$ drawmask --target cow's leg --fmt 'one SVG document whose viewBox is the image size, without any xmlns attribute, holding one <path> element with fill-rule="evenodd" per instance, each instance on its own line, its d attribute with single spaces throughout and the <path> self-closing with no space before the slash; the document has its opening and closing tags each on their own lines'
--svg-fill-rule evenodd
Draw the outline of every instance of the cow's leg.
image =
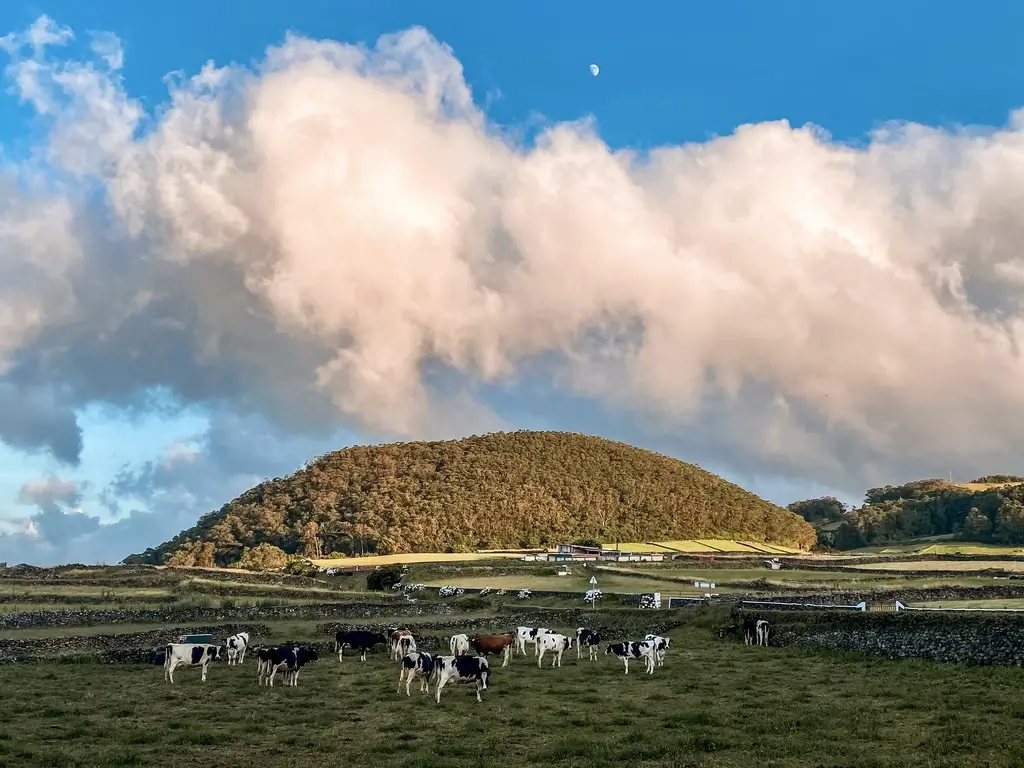
<svg viewBox="0 0 1024 768">
<path fill-rule="evenodd" d="M 503 662 L 501 666 L 504 667 L 508 666 L 510 661 L 512 648 L 511 644 L 505 646 L 503 650 Z"/>
<path fill-rule="evenodd" d="M 481 681 L 477 679 L 476 686 L 476 695 L 478 702 L 482 702 L 481 691 Z"/>
<path fill-rule="evenodd" d="M 399 681 L 397 691 L 399 693 L 401 692 L 402 684 L 405 678 L 405 669 L 404 667 L 400 669 Z"/>
<path fill-rule="evenodd" d="M 274 682 L 274 678 L 278 670 L 278 666 L 274 665 L 271 670 L 268 685 L 273 688 Z"/>
<path fill-rule="evenodd" d="M 208 663 L 204 661 L 201 665 L 201 682 L 205 682 L 207 678 Z"/>
<path fill-rule="evenodd" d="M 300 669 L 296 669 L 293 674 L 291 683 L 292 687 L 297 687 L 297 680 Z"/>
<path fill-rule="evenodd" d="M 623 657 L 624 667 L 625 665 L 625 670 L 624 674 L 628 675 L 628 659 L 627 657 Z"/>
<path fill-rule="evenodd" d="M 560 649 L 552 661 L 552 667 L 556 666 L 561 667 L 561 660 L 562 652 Z"/>
<path fill-rule="evenodd" d="M 544 651 L 543 649 L 539 649 L 537 653 L 537 664 L 538 668 L 541 668 Z"/>
<path fill-rule="evenodd" d="M 361 662 L 366 662 L 366 657 L 367 649 L 363 647 L 362 652 L 360 658 Z"/>
<path fill-rule="evenodd" d="M 173 672 L 176 666 L 175 661 L 177 660 L 172 659 L 165 669 L 165 679 L 169 681 L 173 685 Z"/>
<path fill-rule="evenodd" d="M 441 691 L 444 686 L 446 679 L 439 676 L 438 682 L 435 687 L 435 701 L 439 704 L 441 696 Z"/>
</svg>

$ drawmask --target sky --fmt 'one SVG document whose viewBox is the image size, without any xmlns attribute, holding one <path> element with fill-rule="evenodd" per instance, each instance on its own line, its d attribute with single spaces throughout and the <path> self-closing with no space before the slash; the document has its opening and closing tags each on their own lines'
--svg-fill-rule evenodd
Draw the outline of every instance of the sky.
<svg viewBox="0 0 1024 768">
<path fill-rule="evenodd" d="M 1024 319 L 1024 219 L 1024 62 L 1015 51 L 1024 5 L 923 2 L 842 4 L 797 2 L 661 3 L 561 2 L 327 2 L 56 0 L 0 7 L 0 368 L 0 561 L 109 563 L 160 543 L 262 479 L 287 474 L 314 456 L 352 444 L 452 438 L 502 429 L 557 429 L 604 435 L 695 462 L 779 504 L 829 493 L 856 504 L 866 488 L 914 479 L 1024 471 L 1023 362 L 1018 341 Z"/>
</svg>

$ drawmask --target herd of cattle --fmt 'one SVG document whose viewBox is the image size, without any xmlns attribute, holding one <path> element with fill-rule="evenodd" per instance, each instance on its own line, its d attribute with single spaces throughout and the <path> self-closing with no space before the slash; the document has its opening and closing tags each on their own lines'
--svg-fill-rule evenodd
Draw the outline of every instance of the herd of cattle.
<svg viewBox="0 0 1024 768">
<path fill-rule="evenodd" d="M 562 654 L 575 646 L 580 660 L 586 648 L 589 661 L 597 660 L 602 639 L 596 630 L 580 627 L 573 637 L 550 629 L 519 626 L 515 632 L 477 635 L 457 634 L 449 638 L 450 655 L 435 655 L 417 650 L 417 633 L 407 627 L 394 627 L 383 633 L 360 630 L 339 631 L 336 635 L 334 649 L 342 663 L 346 648 L 356 651 L 364 663 L 368 651 L 381 644 L 388 646 L 392 661 L 398 661 L 400 670 L 398 692 L 404 684 L 407 696 L 414 680 L 419 678 L 421 692 L 429 693 L 433 684 L 435 700 L 439 703 L 442 689 L 452 682 L 471 682 L 475 684 L 477 700 L 482 701 L 480 692 L 487 689 L 490 673 L 489 657 L 501 655 L 504 668 L 515 652 L 527 656 L 527 646 L 532 644 L 538 667 L 542 667 L 545 656 L 551 657 L 551 667 L 561 666 Z M 210 664 L 225 657 L 229 666 L 243 663 L 250 643 L 249 633 L 240 632 L 228 638 L 223 646 L 203 643 L 169 643 L 164 650 L 164 681 L 173 683 L 173 671 L 180 666 L 201 667 L 201 680 L 205 682 Z M 285 685 L 296 686 L 300 669 L 320 658 L 313 646 L 289 644 L 256 648 L 258 684 L 272 686 L 279 672 Z M 622 661 L 627 675 L 630 660 L 643 660 L 647 674 L 653 674 L 656 667 L 662 666 L 671 643 L 669 638 L 648 633 L 643 640 L 605 644 L 605 655 L 613 655 Z M 744 623 L 745 643 L 767 644 L 768 623 L 755 619 L 749 630 Z"/>
</svg>

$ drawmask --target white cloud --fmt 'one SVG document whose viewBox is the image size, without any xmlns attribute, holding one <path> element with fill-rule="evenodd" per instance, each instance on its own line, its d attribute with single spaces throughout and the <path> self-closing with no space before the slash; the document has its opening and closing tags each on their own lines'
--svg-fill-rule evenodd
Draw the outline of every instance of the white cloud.
<svg viewBox="0 0 1024 768">
<path fill-rule="evenodd" d="M 52 399 L 54 416 L 0 426 L 0 438 L 28 449 L 45 447 L 73 463 L 81 447 L 62 413 L 95 401 L 136 409 L 154 386 L 241 421 L 259 413 L 281 434 L 323 439 L 345 424 L 379 436 L 451 436 L 504 424 L 476 395 L 481 386 L 504 388 L 539 380 L 631 416 L 650 441 L 669 441 L 751 475 L 813 480 L 845 488 L 950 469 L 966 475 L 1011 467 L 1024 448 L 1024 432 L 1009 415 L 1024 405 L 1019 337 L 1022 322 L 1019 200 L 1024 192 L 1024 112 L 999 129 L 950 132 L 918 125 L 884 126 L 863 149 L 833 143 L 821 130 L 778 122 L 740 126 L 734 135 L 637 154 L 609 149 L 589 121 L 551 126 L 532 148 L 520 146 L 488 124 L 469 91 L 454 53 L 419 27 L 382 38 L 373 49 L 289 36 L 253 69 L 207 66 L 196 76 L 171 79 L 169 101 L 148 117 L 123 88 L 121 47 L 111 35 L 96 38 L 94 62 L 59 59 L 70 32 L 43 18 L 24 33 L 3 38 L 11 86 L 49 122 L 51 131 L 30 165 L 7 167 L 10 184 L 0 187 L 0 386 Z"/>
</svg>

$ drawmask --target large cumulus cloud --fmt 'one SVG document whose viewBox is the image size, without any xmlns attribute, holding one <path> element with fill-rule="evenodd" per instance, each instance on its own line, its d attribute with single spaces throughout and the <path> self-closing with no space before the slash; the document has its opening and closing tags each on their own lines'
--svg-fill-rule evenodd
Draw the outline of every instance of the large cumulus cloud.
<svg viewBox="0 0 1024 768">
<path fill-rule="evenodd" d="M 733 135 L 636 154 L 606 147 L 590 122 L 551 125 L 529 148 L 490 125 L 471 94 L 455 54 L 419 27 L 381 38 L 372 49 L 289 35 L 252 68 L 208 65 L 198 74 L 174 77 L 166 103 L 148 113 L 123 88 L 121 47 L 113 36 L 96 36 L 88 60 L 62 58 L 72 33 L 44 16 L 28 30 L 3 38 L 12 89 L 39 114 L 46 129 L 28 160 L 3 166 L 0 208 L 0 401 L 16 392 L 34 406 L 14 420 L 0 416 L 0 439 L 25 450 L 45 449 L 73 463 L 81 446 L 71 409 L 95 401 L 138 409 L 154 387 L 232 418 L 261 417 L 282 434 L 324 439 L 343 424 L 382 437 L 447 436 L 506 425 L 481 394 L 529 385 L 582 397 L 629 418 L 638 437 L 741 472 L 847 488 L 953 469 L 965 475 L 1009 468 L 1024 446 L 1024 429 L 1012 416 L 1024 403 L 1020 335 L 1024 278 L 1019 209 L 1024 196 L 1024 113 L 1014 113 L 1003 129 L 951 131 L 916 125 L 885 125 L 861 147 L 832 142 L 821 130 L 778 122 L 739 126 Z"/>
</svg>

